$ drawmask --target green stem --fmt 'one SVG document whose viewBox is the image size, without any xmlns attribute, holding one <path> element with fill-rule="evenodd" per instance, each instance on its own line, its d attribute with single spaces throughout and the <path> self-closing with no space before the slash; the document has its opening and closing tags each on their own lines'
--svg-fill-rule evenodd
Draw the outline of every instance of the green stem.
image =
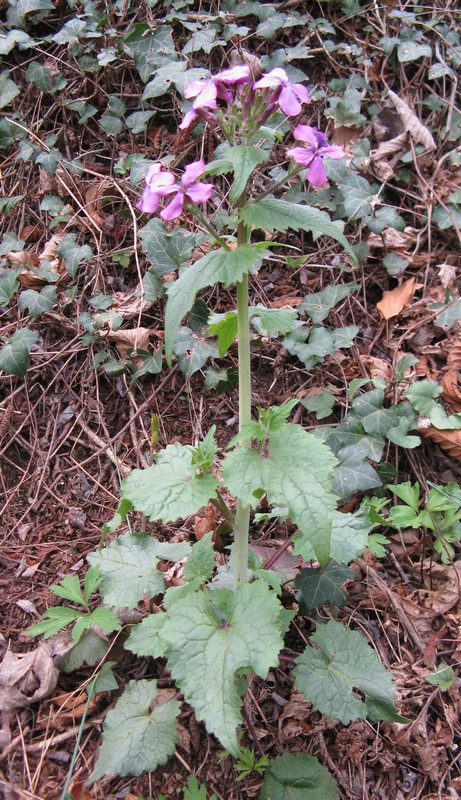
<svg viewBox="0 0 461 800">
<path fill-rule="evenodd" d="M 250 354 L 249 309 L 248 275 L 245 275 L 237 285 L 238 348 L 239 382 L 239 431 L 247 422 L 251 421 L 251 387 Z M 234 588 L 246 582 L 247 578 L 250 506 L 244 506 L 238 499 L 235 516 L 234 561 Z M 244 225 L 240 223 L 238 233 L 238 243 L 242 244 L 248 241 L 248 234 Z M 248 445 L 249 441 L 242 441 L 240 446 Z"/>
</svg>

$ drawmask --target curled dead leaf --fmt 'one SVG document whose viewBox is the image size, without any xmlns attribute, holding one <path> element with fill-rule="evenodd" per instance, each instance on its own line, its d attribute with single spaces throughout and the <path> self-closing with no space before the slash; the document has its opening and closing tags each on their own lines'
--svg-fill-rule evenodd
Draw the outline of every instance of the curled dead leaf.
<svg viewBox="0 0 461 800">
<path fill-rule="evenodd" d="M 423 437 L 435 441 L 438 445 L 452 456 L 461 460 L 461 430 L 441 430 L 434 428 L 426 418 L 422 417 L 418 422 L 418 431 Z"/>
<path fill-rule="evenodd" d="M 407 225 L 403 232 L 392 228 L 387 228 L 380 234 L 376 234 L 372 233 L 368 236 L 367 241 L 368 246 L 372 249 L 382 249 L 399 251 L 400 256 L 408 258 L 411 262 L 411 254 L 408 249 L 413 247 L 417 239 L 417 230 Z"/>
<path fill-rule="evenodd" d="M 422 284 L 416 284 L 414 276 L 392 290 L 384 292 L 382 300 L 377 303 L 377 307 L 385 321 L 399 315 L 404 308 L 409 305 L 414 294 L 418 289 L 422 288 Z"/>
<path fill-rule="evenodd" d="M 379 358 L 364 354 L 360 356 L 360 360 L 365 367 L 371 378 L 383 378 L 388 383 L 392 380 L 392 366 L 390 363 Z"/>
<path fill-rule="evenodd" d="M 113 304 L 112 308 L 122 319 L 126 320 L 138 315 L 148 310 L 152 306 L 152 302 L 146 300 L 141 297 L 137 297 L 134 295 L 121 292 L 115 292 L 112 296 Z"/>
<path fill-rule="evenodd" d="M 0 667 L 0 711 L 5 712 L 13 711 L 27 706 L 50 695 L 56 687 L 59 673 L 54 665 L 49 644 L 43 641 L 36 650 L 23 654 L 17 654 L 11 651 L 7 652 Z"/>
<path fill-rule="evenodd" d="M 115 343 L 115 345 L 121 357 L 126 358 L 130 357 L 133 350 L 146 350 L 149 343 L 149 330 L 144 328 L 137 328 L 135 329 L 126 329 L 115 331 L 111 330 L 108 334 L 104 332 L 104 337 Z"/>
<path fill-rule="evenodd" d="M 436 149 L 436 145 L 433 137 L 428 128 L 422 124 L 417 116 L 406 102 L 391 90 L 389 90 L 388 95 L 391 102 L 398 113 L 404 128 L 411 136 L 416 143 L 422 143 L 427 151 Z"/>
</svg>

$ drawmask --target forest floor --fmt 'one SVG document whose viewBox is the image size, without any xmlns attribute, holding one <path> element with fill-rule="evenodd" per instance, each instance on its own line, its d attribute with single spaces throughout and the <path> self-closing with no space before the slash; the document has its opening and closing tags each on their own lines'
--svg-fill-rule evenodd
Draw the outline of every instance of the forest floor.
<svg viewBox="0 0 461 800">
<path fill-rule="evenodd" d="M 114 693 L 102 692 L 88 703 L 85 689 L 94 669 L 86 666 L 54 676 L 41 660 L 40 641 L 25 634 L 58 599 L 48 588 L 66 575 L 84 575 L 87 554 L 99 544 L 102 528 L 118 506 L 120 478 L 149 462 L 152 420 L 159 420 L 159 444 L 196 443 L 214 423 L 220 448 L 237 433 L 236 351 L 221 360 L 212 355 L 190 375 L 177 358 L 171 368 L 154 360 L 163 341 L 164 283 L 174 277 L 167 270 L 155 275 L 155 258 L 141 248 L 140 230 L 147 220 L 135 209 L 143 185 L 133 172 L 138 164 L 172 156 L 175 167 L 212 153 L 219 143 L 212 130 L 179 133 L 180 95 L 171 85 L 144 101 L 142 37 L 146 31 L 170 30 L 178 58 L 187 68 L 224 69 L 241 49 L 262 59 L 265 71 L 277 65 L 304 71 L 316 102 L 304 110 L 300 122 L 318 126 L 356 162 L 355 183 L 339 191 L 334 181 L 319 193 L 318 204 L 343 221 L 350 244 L 364 247 L 360 270 L 348 265 L 337 242 L 292 233 L 281 236 L 284 246 L 252 279 L 252 302 L 295 309 L 306 296 L 337 285 L 357 282 L 357 291 L 328 306 L 324 319 L 329 331 L 356 325 L 359 330 L 350 346 L 332 351 L 309 368 L 277 339 L 259 336 L 252 350 L 253 405 L 265 407 L 294 398 L 309 399 L 327 389 L 335 401 L 322 419 L 300 403 L 293 418 L 307 429 L 339 425 L 352 404 L 351 380 L 384 379 L 386 406 L 402 400 L 394 369 L 402 356 L 414 356 L 402 384 L 428 379 L 439 384 L 447 412 L 461 412 L 460 263 L 461 191 L 461 113 L 457 111 L 461 16 L 454 1 L 420 7 L 406 2 L 283 2 L 272 4 L 162 4 L 17 2 L 0 2 L 1 90 L 13 95 L 2 104 L 0 170 L 0 333 L 5 342 L 25 327 L 35 335 L 30 347 L 20 350 L 18 369 L 3 359 L 0 374 L 0 621 L 0 651 L 17 656 L 12 677 L 0 672 L 0 788 L 6 800 L 60 799 L 68 775 L 73 800 L 176 796 L 192 773 L 220 800 L 258 797 L 263 774 L 240 774 L 184 703 L 179 746 L 167 765 L 137 778 L 107 778 L 84 788 L 96 758 L 104 717 Z M 412 724 L 353 722 L 346 727 L 321 715 L 294 689 L 287 658 L 266 679 L 252 678 L 245 696 L 246 744 L 256 755 L 311 752 L 334 773 L 342 800 L 439 800 L 461 796 L 459 663 L 461 658 L 461 564 L 459 543 L 443 561 L 430 533 L 419 528 L 398 531 L 385 525 L 375 529 L 389 540 L 381 557 L 368 550 L 351 565 L 354 571 L 339 617 L 364 633 L 395 680 L 397 706 Z M 378 470 L 384 483 L 409 481 L 420 484 L 422 497 L 431 486 L 461 482 L 461 431 L 429 429 L 418 447 L 406 448 L 387 440 Z M 151 660 L 127 655 L 117 640 L 109 652 L 121 688 L 130 679 L 152 674 Z M 293 532 L 289 525 L 268 520 L 252 530 L 252 545 L 279 548 Z M 163 529 L 163 536 L 194 539 L 220 522 L 192 517 Z M 234 302 L 231 290 L 211 289 L 200 297 L 214 313 L 226 311 Z M 291 628 L 288 655 L 298 652 L 314 620 L 299 616 Z M 67 245 L 78 250 L 74 270 L 64 269 L 57 245 L 70 234 Z M 358 487 L 343 506 L 353 511 L 364 497 L 385 490 Z M 446 666 L 453 668 L 453 680 L 428 683 L 427 676 Z M 142 306 L 136 293 L 147 272 L 151 277 L 149 298 Z M 145 360 L 130 359 L 129 348 L 141 339 Z M 160 687 L 172 686 L 167 668 L 156 667 Z M 65 633 L 55 644 L 54 658 L 69 644 Z M 117 310 L 127 337 L 114 336 Z M 190 320 L 192 346 L 201 337 Z M 191 260 L 205 252 L 199 242 Z M 222 377 L 221 393 L 210 386 Z M 400 137 L 400 147 L 382 148 Z"/>
</svg>

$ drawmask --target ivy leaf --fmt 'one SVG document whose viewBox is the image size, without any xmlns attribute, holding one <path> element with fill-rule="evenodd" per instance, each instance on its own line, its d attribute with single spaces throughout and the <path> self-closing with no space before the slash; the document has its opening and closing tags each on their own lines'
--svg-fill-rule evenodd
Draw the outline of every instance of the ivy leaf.
<svg viewBox="0 0 461 800">
<path fill-rule="evenodd" d="M 142 97 L 142 103 L 149 99 L 155 98 L 163 95 L 170 90 L 171 86 L 176 83 L 176 79 L 179 73 L 184 73 L 187 69 L 187 61 L 179 61 L 175 63 L 173 62 L 158 68 L 155 72 L 153 77 L 145 87 Z"/>
<path fill-rule="evenodd" d="M 245 505 L 255 506 L 262 492 L 266 492 L 270 504 L 288 506 L 288 516 L 311 544 L 320 563 L 325 564 L 329 559 L 332 517 L 338 499 L 332 488 L 331 472 L 337 462 L 328 446 L 303 430 L 301 426 L 285 423 L 268 435 L 267 456 L 245 446 L 238 446 L 223 460 L 222 469 L 225 482 L 230 491 Z"/>
<path fill-rule="evenodd" d="M 133 534 L 128 532 L 113 541 L 103 549 L 90 553 L 88 559 L 90 565 L 98 567 L 103 580 L 99 590 L 106 604 L 119 608 L 135 608 L 145 596 L 151 598 L 164 591 L 164 577 L 162 572 L 157 569 L 158 562 L 163 558 L 175 562 L 189 554 L 190 550 L 188 543 L 173 544 L 160 542 L 144 534 Z"/>
<path fill-rule="evenodd" d="M 440 667 L 433 672 L 426 676 L 427 682 L 438 687 L 443 691 L 450 689 L 453 685 L 455 678 L 454 673 L 451 667 L 442 663 Z"/>
<path fill-rule="evenodd" d="M 259 267 L 263 257 L 259 245 L 245 244 L 233 250 L 220 249 L 209 253 L 182 273 L 178 279 L 168 287 L 168 299 L 165 318 L 165 349 L 167 360 L 170 364 L 177 330 L 184 316 L 192 307 L 197 293 L 202 289 L 220 282 L 226 287 L 233 283 L 237 282 L 253 267 Z"/>
<path fill-rule="evenodd" d="M 313 395 L 301 400 L 301 404 L 308 410 L 315 413 L 318 420 L 320 420 L 331 415 L 334 406 L 336 401 L 334 395 L 325 388 L 323 391 L 317 394 Z"/>
<path fill-rule="evenodd" d="M 213 532 L 211 531 L 196 542 L 193 546 L 190 554 L 184 567 L 184 580 L 189 583 L 199 580 L 202 584 L 210 579 L 215 567 L 215 556 L 212 538 Z"/>
<path fill-rule="evenodd" d="M 186 379 L 190 379 L 193 374 L 202 368 L 209 358 L 217 357 L 220 353 L 215 340 L 202 336 L 194 332 L 189 327 L 181 327 L 177 334 L 174 346 L 174 353 L 177 357 L 179 366 Z"/>
<path fill-rule="evenodd" d="M 76 234 L 67 234 L 58 246 L 58 255 L 64 259 L 66 269 L 71 278 L 75 278 L 79 265 L 84 261 L 91 261 L 93 254 L 92 248 L 88 245 L 79 246 L 76 241 Z"/>
<path fill-rule="evenodd" d="M 157 682 L 153 680 L 135 680 L 129 682 L 115 707 L 108 712 L 104 721 L 102 743 L 94 769 L 88 782 L 93 783 L 105 775 L 116 773 L 120 776 L 131 775 L 139 775 L 144 772 L 150 772 L 166 762 L 173 753 L 178 739 L 176 721 L 180 708 L 180 703 L 176 700 L 160 701 L 151 709 L 153 701 L 158 697 Z"/>
<path fill-rule="evenodd" d="M 461 319 L 461 298 L 451 303 L 439 314 L 437 316 L 435 320 L 436 325 L 445 329 L 446 330 L 451 330 L 456 322 Z"/>
<path fill-rule="evenodd" d="M 21 377 L 25 374 L 30 362 L 30 350 L 37 340 L 37 334 L 27 328 L 21 328 L 15 332 L 11 338 L 7 339 L 0 351 L 0 369 L 9 374 Z"/>
<path fill-rule="evenodd" d="M 193 461 L 193 449 L 177 443 L 168 446 L 158 454 L 156 464 L 143 470 L 136 469 L 121 483 L 121 497 L 130 501 L 135 509 L 143 513 L 151 520 L 160 520 L 164 522 L 174 521 L 196 512 L 215 496 L 218 482 L 210 472 L 198 473 Z"/>
<path fill-rule="evenodd" d="M 21 272 L 21 268 L 6 270 L 0 277 L 0 306 L 7 306 L 14 295 L 21 285 L 17 279 Z"/>
<path fill-rule="evenodd" d="M 345 513 L 335 510 L 332 519 L 330 554 L 332 559 L 339 563 L 348 564 L 361 555 L 368 544 L 368 538 L 373 525 L 366 510 L 362 508 L 357 513 Z M 304 561 L 308 561 L 315 557 L 315 553 L 309 539 L 301 533 L 294 538 L 294 553 L 302 556 Z"/>
<path fill-rule="evenodd" d="M 336 454 L 340 462 L 339 466 L 335 467 L 334 474 L 335 478 L 334 487 L 343 498 L 348 498 L 357 491 L 363 491 L 381 486 L 381 481 L 375 469 L 370 465 L 366 459 L 370 453 L 370 448 L 366 441 L 362 443 L 359 441 L 357 445 L 351 445 L 338 451 Z"/>
<path fill-rule="evenodd" d="M 149 25 L 144 23 L 136 23 L 124 38 L 123 43 L 123 49 L 133 57 L 142 81 L 146 83 L 158 67 L 166 65 L 177 60 L 177 56 L 173 39 L 171 27 L 165 24 L 160 25 L 153 33 Z"/>
<path fill-rule="evenodd" d="M 0 109 L 10 104 L 15 97 L 20 94 L 21 91 L 14 81 L 9 78 L 9 70 L 4 70 L 0 75 Z"/>
<path fill-rule="evenodd" d="M 27 68 L 25 75 L 26 80 L 35 84 L 42 92 L 50 92 L 53 87 L 53 82 L 49 68 L 36 61 L 32 61 Z"/>
<path fill-rule="evenodd" d="M 55 175 L 58 165 L 63 159 L 62 155 L 57 149 L 53 148 L 48 152 L 40 153 L 36 158 L 34 163 L 41 165 L 47 174 L 51 177 Z"/>
<path fill-rule="evenodd" d="M 197 592 L 177 599 L 168 610 L 158 635 L 167 646 L 168 667 L 186 699 L 194 708 L 198 719 L 205 721 L 208 731 L 215 734 L 226 749 L 235 756 L 238 752 L 237 727 L 242 721 L 240 710 L 243 686 L 238 677 L 251 671 L 264 678 L 269 669 L 278 663 L 278 655 L 283 644 L 279 619 L 281 608 L 276 596 L 262 581 L 240 586 L 235 590 L 217 589 L 212 592 Z"/>
<path fill-rule="evenodd" d="M 21 311 L 27 310 L 30 317 L 36 317 L 50 310 L 57 302 L 56 287 L 48 285 L 39 291 L 30 289 L 22 291 L 19 297 L 18 305 Z"/>
<path fill-rule="evenodd" d="M 429 44 L 420 44 L 414 41 L 407 41 L 400 44 L 397 49 L 397 55 L 399 62 L 404 63 L 413 61 L 422 58 L 432 58 L 432 50 Z"/>
<path fill-rule="evenodd" d="M 340 187 L 343 198 L 343 203 L 347 218 L 356 220 L 371 214 L 372 208 L 370 202 L 374 196 L 369 182 L 361 175 L 353 174 L 341 181 Z"/>
<path fill-rule="evenodd" d="M 237 146 L 225 148 L 223 152 L 224 158 L 231 163 L 234 174 L 234 181 L 229 198 L 231 203 L 237 202 L 245 190 L 249 178 L 256 166 L 268 159 L 269 153 L 258 147 L 247 145 L 237 145 Z"/>
<path fill-rule="evenodd" d="M 176 270 L 189 261 L 198 237 L 179 227 L 171 231 L 167 230 L 162 220 L 153 217 L 140 231 L 140 236 L 143 250 L 154 269 L 155 274 L 160 277 Z"/>
<path fill-rule="evenodd" d="M 330 559 L 324 568 L 319 569 L 307 568 L 301 569 L 295 579 L 295 586 L 300 589 L 303 601 L 309 611 L 320 608 L 328 602 L 339 607 L 344 607 L 346 595 L 343 585 L 354 578 L 354 572 L 343 564 Z"/>
<path fill-rule="evenodd" d="M 284 753 L 273 760 L 264 777 L 264 781 L 259 800 L 338 800 L 338 792 L 336 783 L 333 777 L 325 766 L 321 765 L 316 757 L 302 753 Z"/>
<path fill-rule="evenodd" d="M 359 283 L 344 285 L 340 284 L 327 287 L 320 292 L 305 296 L 298 308 L 299 313 L 304 313 L 308 315 L 314 323 L 321 323 L 329 314 L 332 308 L 348 296 L 352 292 L 360 289 Z"/>
<path fill-rule="evenodd" d="M 272 197 L 268 197 L 245 206 L 239 212 L 240 218 L 249 228 L 253 227 L 264 230 L 284 232 L 289 228 L 295 230 L 303 230 L 311 232 L 315 235 L 326 235 L 338 241 L 349 254 L 355 264 L 357 260 L 355 254 L 338 225 L 332 221 L 328 214 L 313 207 L 292 203 Z"/>
<path fill-rule="evenodd" d="M 369 718 L 374 721 L 407 722 L 408 720 L 400 715 L 394 705 L 392 680 L 390 675 L 381 664 L 375 652 L 358 632 L 354 631 L 331 619 L 327 624 L 318 625 L 317 630 L 309 639 L 319 647 L 308 646 L 298 659 L 294 673 L 296 686 L 312 703 L 315 709 L 319 710 L 333 720 L 337 719 L 346 725 L 353 720 Z M 364 696 L 364 701 L 358 696 L 356 689 Z"/>
</svg>

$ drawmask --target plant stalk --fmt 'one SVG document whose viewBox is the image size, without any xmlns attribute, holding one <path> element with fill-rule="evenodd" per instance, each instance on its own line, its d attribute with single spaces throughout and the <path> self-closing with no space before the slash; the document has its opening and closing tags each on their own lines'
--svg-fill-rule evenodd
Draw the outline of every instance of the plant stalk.
<svg viewBox="0 0 461 800">
<path fill-rule="evenodd" d="M 251 421 L 251 388 L 250 355 L 249 306 L 248 275 L 245 275 L 237 285 L 238 348 L 239 382 L 239 431 L 247 422 Z M 238 499 L 235 513 L 234 564 L 234 588 L 246 582 L 247 578 L 250 506 L 244 506 Z M 240 224 L 238 235 L 239 244 L 247 241 L 247 233 L 244 226 Z M 247 440 L 241 442 L 241 446 L 249 445 Z"/>
</svg>

